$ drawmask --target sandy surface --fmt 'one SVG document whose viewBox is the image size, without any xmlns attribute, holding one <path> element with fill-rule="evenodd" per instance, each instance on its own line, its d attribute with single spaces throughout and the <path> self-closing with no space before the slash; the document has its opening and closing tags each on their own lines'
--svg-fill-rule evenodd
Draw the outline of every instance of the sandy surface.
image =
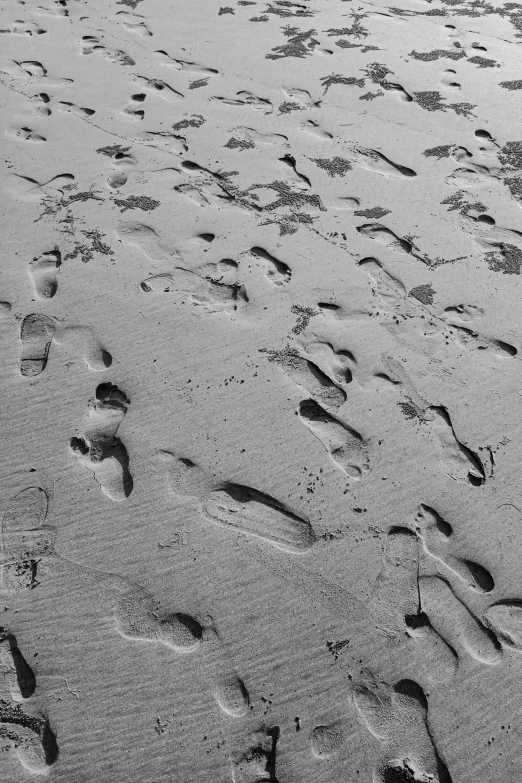
<svg viewBox="0 0 522 783">
<path fill-rule="evenodd" d="M 522 231 L 521 46 L 522 5 L 474 0 L 405 0 L 400 8 L 350 0 L 193 1 L 185 0 L 2 0 L 0 50 L 3 239 L 0 299 L 2 369 L 1 505 L 0 778 L 7 783 L 47 776 L 57 783 L 479 783 L 521 781 L 522 507 L 519 484 L 522 389 L 520 383 Z"/>
</svg>

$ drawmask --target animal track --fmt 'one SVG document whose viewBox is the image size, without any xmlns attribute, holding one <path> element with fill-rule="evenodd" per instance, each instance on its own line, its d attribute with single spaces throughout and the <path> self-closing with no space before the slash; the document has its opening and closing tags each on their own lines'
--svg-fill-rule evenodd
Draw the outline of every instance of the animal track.
<svg viewBox="0 0 522 783">
<path fill-rule="evenodd" d="M 282 371 L 294 383 L 300 386 L 325 407 L 337 409 L 346 401 L 347 396 L 344 390 L 339 387 L 311 361 L 300 356 L 296 352 L 288 351 L 273 352 L 268 357 L 269 361 L 279 366 Z"/>
<path fill-rule="evenodd" d="M 278 286 L 285 285 L 290 281 L 292 273 L 289 266 L 276 258 L 263 248 L 255 246 L 250 249 L 249 254 L 253 255 L 265 269 L 267 277 L 273 285 Z"/>
<path fill-rule="evenodd" d="M 490 593 L 494 588 L 494 581 L 490 573 L 482 566 L 475 562 L 453 556 L 447 552 L 453 531 L 451 525 L 444 520 L 435 510 L 424 504 L 420 504 L 416 519 L 416 530 L 425 552 L 436 561 L 465 583 L 468 588 L 481 593 Z"/>
<path fill-rule="evenodd" d="M 82 465 L 92 472 L 103 493 L 115 501 L 123 501 L 132 493 L 133 481 L 129 469 L 129 458 L 125 447 L 116 435 L 118 429 L 126 413 L 130 402 L 124 393 L 110 383 L 104 383 L 97 386 L 95 398 L 89 401 L 87 417 L 83 436 L 70 438 L 69 445 L 70 449 Z"/>
<path fill-rule="evenodd" d="M 411 243 L 406 240 L 399 237 L 392 231 L 381 224 L 377 223 L 369 223 L 358 226 L 356 230 L 364 236 L 383 244 L 391 250 L 402 253 L 411 253 L 412 247 Z"/>
<path fill-rule="evenodd" d="M 276 499 L 251 487 L 221 480 L 207 472 L 187 458 L 179 458 L 168 452 L 164 451 L 159 453 L 159 459 L 166 464 L 169 490 L 176 496 L 197 498 L 200 512 L 204 518 L 218 526 L 263 539 L 277 547 L 296 554 L 308 551 L 316 540 L 311 524 L 307 518 L 298 514 Z"/>
<path fill-rule="evenodd" d="M 425 783 L 430 780 L 436 783 L 451 783 L 450 775 L 434 744 L 428 718 L 428 703 L 423 690 L 417 683 L 411 680 L 402 680 L 391 688 L 383 683 L 372 682 L 357 684 L 353 690 L 353 699 L 356 710 L 369 732 L 383 744 L 383 752 L 374 769 L 373 776 L 374 783 L 387 783 L 396 782 Z"/>
<path fill-rule="evenodd" d="M 348 477 L 354 480 L 360 480 L 364 472 L 368 471 L 370 467 L 368 444 L 359 433 L 334 417 L 321 408 L 315 400 L 307 400 L 300 403 L 299 408 L 299 416 L 301 420 L 320 441 L 329 453 L 332 460 Z"/>
<path fill-rule="evenodd" d="M 38 375 L 43 372 L 47 364 L 49 350 L 51 345 L 55 330 L 55 325 L 53 319 L 41 314 L 30 314 L 25 317 L 22 323 L 21 330 L 21 337 L 22 347 L 20 365 L 20 374 L 27 377 L 33 377 Z"/>
<path fill-rule="evenodd" d="M 58 285 L 58 276 L 61 264 L 61 253 L 57 249 L 43 253 L 29 262 L 29 272 L 36 294 L 43 299 L 48 299 L 53 297 L 56 293 Z"/>
</svg>

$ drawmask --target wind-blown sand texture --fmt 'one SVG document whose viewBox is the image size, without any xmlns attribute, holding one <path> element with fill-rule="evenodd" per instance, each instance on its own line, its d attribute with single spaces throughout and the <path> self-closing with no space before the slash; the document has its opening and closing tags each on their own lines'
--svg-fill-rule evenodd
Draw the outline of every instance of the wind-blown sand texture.
<svg viewBox="0 0 522 783">
<path fill-rule="evenodd" d="M 521 464 L 522 217 L 522 5 L 481 0 L 406 0 L 399 6 L 348 0 L 172 0 L 3 0 L 0 9 L 0 56 L 3 244 L 0 283 L 3 425 L 0 446 L 0 750 L 0 780 L 17 783 L 45 776 L 56 783 L 517 783 L 522 780 L 522 531 Z"/>
</svg>

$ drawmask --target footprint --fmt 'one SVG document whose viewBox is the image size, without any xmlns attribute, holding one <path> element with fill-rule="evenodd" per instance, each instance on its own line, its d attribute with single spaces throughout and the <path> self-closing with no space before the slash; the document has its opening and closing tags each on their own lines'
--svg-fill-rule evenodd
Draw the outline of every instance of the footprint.
<svg viewBox="0 0 522 783">
<path fill-rule="evenodd" d="M 264 724 L 260 728 L 249 734 L 247 742 L 251 746 L 245 751 L 231 754 L 233 767 L 232 776 L 234 783 L 277 783 L 278 779 L 276 775 L 277 744 L 280 734 L 279 726 L 269 728 Z"/>
<path fill-rule="evenodd" d="M 138 14 L 131 14 L 125 11 L 119 11 L 116 16 L 124 16 L 121 20 L 123 25 L 126 29 L 143 37 L 152 37 L 153 34 L 143 20 L 145 18 Z"/>
<path fill-rule="evenodd" d="M 96 113 L 95 110 L 89 108 L 76 106 L 75 104 L 68 102 L 60 101 L 56 104 L 56 108 L 61 111 L 71 113 L 84 119 L 90 117 Z"/>
<path fill-rule="evenodd" d="M 51 767 L 58 757 L 58 747 L 55 736 L 47 718 L 30 715 L 26 714 L 18 704 L 14 706 L 3 699 L 0 699 L 0 732 L 2 736 L 12 742 L 17 757 L 24 769 L 36 775 L 48 775 Z"/>
<path fill-rule="evenodd" d="M 129 469 L 129 459 L 127 451 L 116 433 L 126 413 L 130 402 L 124 393 L 109 383 L 104 383 L 97 386 L 95 398 L 89 401 L 87 419 L 83 437 L 71 437 L 69 444 L 70 449 L 82 465 L 92 472 L 103 493 L 114 501 L 123 501 L 132 493 L 133 481 Z"/>
<path fill-rule="evenodd" d="M 321 128 L 319 124 L 312 120 L 308 120 L 299 126 L 301 131 L 308 133 L 324 141 L 330 140 L 334 137 L 332 134 L 322 128 Z"/>
<path fill-rule="evenodd" d="M 25 317 L 22 323 L 21 330 L 21 337 L 22 347 L 20 365 L 20 374 L 26 377 L 33 377 L 42 373 L 46 366 L 49 351 L 55 330 L 55 325 L 53 319 L 41 314 L 30 314 Z"/>
<path fill-rule="evenodd" d="M 172 87 L 164 81 L 137 75 L 133 79 L 143 88 L 161 96 L 165 100 L 169 102 L 176 103 L 184 99 L 184 95 Z"/>
<path fill-rule="evenodd" d="M 480 593 L 490 593 L 494 588 L 494 581 L 492 576 L 484 567 L 473 561 L 456 557 L 448 553 L 451 538 L 453 531 L 451 525 L 444 520 L 434 509 L 424 504 L 420 504 L 416 519 L 416 530 L 425 552 L 432 558 L 461 580 L 469 588 Z"/>
<path fill-rule="evenodd" d="M 494 634 L 481 623 L 454 594 L 447 582 L 439 577 L 431 576 L 419 578 L 419 587 L 421 607 L 428 617 L 435 630 L 457 651 L 463 650 L 480 663 L 491 665 L 499 663 L 502 656 L 502 650 Z"/>
<path fill-rule="evenodd" d="M 235 672 L 216 630 L 212 624 L 203 629 L 202 633 L 201 662 L 201 668 L 203 676 L 207 681 L 210 690 L 221 711 L 230 718 L 240 718 L 246 714 L 250 704 L 249 694 L 243 682 Z"/>
<path fill-rule="evenodd" d="M 451 313 L 453 317 L 457 317 L 462 320 L 467 321 L 482 317 L 484 316 L 485 312 L 482 308 L 472 305 L 464 304 L 455 305 L 449 306 L 444 309 L 444 313 Z"/>
<path fill-rule="evenodd" d="M 333 202 L 332 207 L 338 210 L 348 210 L 353 211 L 360 206 L 360 201 L 358 198 L 347 196 L 340 196 Z"/>
<path fill-rule="evenodd" d="M 248 252 L 256 258 L 260 260 L 261 265 L 266 269 L 266 275 L 272 284 L 276 286 L 286 285 L 290 280 L 292 273 L 289 266 L 276 258 L 263 248 L 257 246 L 251 248 Z"/>
<path fill-rule="evenodd" d="M 46 142 L 46 138 L 32 130 L 30 127 L 17 127 L 11 126 L 6 130 L 6 134 L 12 138 L 24 141 L 28 141 L 36 144 L 40 144 Z"/>
<path fill-rule="evenodd" d="M 62 327 L 58 326 L 54 336 L 54 340 L 57 344 L 64 345 L 75 355 L 82 357 L 87 366 L 91 371 L 98 372 L 104 371 L 112 365 L 113 358 L 109 352 L 101 346 L 89 327 L 77 326 Z"/>
<path fill-rule="evenodd" d="M 383 564 L 377 579 L 371 601 L 370 612 L 378 627 L 388 633 L 395 635 L 404 633 L 406 616 L 417 615 L 419 608 L 418 578 L 419 564 L 418 542 L 414 533 L 406 528 L 392 527 L 388 533 L 385 542 L 383 556 Z"/>
<path fill-rule="evenodd" d="M 311 184 L 309 178 L 297 171 L 295 158 L 291 155 L 287 154 L 278 160 L 277 164 L 279 171 L 288 185 L 290 189 L 298 192 L 310 190 Z"/>
<path fill-rule="evenodd" d="M 356 227 L 356 230 L 364 236 L 383 244 L 391 250 L 407 254 L 411 253 L 412 247 L 411 243 L 406 240 L 399 237 L 392 231 L 381 224 L 377 223 L 369 223 Z"/>
<path fill-rule="evenodd" d="M 124 639 L 151 644 L 162 644 L 177 653 L 190 653 L 196 650 L 201 644 L 203 630 L 200 624 L 192 617 L 180 613 L 160 614 L 159 606 L 151 594 L 141 587 L 121 578 L 115 578 L 111 580 L 113 587 L 115 629 Z"/>
<path fill-rule="evenodd" d="M 56 532 L 52 526 L 45 524 L 48 506 L 48 498 L 46 492 L 38 487 L 27 487 L 10 500 L 2 520 L 0 540 L 0 592 L 10 593 L 25 589 L 32 589 L 37 585 L 38 561 L 53 551 Z"/>
<path fill-rule="evenodd" d="M 431 406 L 424 413 L 424 418 L 428 425 L 430 433 L 436 444 L 440 455 L 440 460 L 448 472 L 449 477 L 460 483 L 468 482 L 474 486 L 481 486 L 486 480 L 484 468 L 477 454 L 460 442 L 457 438 L 447 409 L 442 406 Z"/>
<path fill-rule="evenodd" d="M 20 703 L 31 697 L 34 693 L 36 685 L 34 673 L 22 654 L 16 642 L 15 637 L 4 629 L 0 627 L 0 665 L 3 669 L 3 675 L 9 686 L 12 701 Z"/>
<path fill-rule="evenodd" d="M 375 287 L 375 291 L 381 300 L 383 304 L 391 310 L 397 310 L 404 307 L 407 294 L 406 289 L 402 282 L 387 272 L 378 259 L 371 257 L 366 257 L 357 263 L 368 275 L 371 281 Z"/>
<path fill-rule="evenodd" d="M 188 459 L 176 457 L 168 451 L 159 452 L 158 457 L 167 466 L 167 479 L 169 490 L 176 496 L 197 498 L 200 512 L 205 519 L 221 527 L 259 538 L 279 548 L 295 554 L 309 551 L 316 539 L 311 524 L 307 518 L 298 514 L 276 499 L 251 487 L 221 480 L 201 468 Z"/>
<path fill-rule="evenodd" d="M 175 68 L 177 70 L 184 70 L 193 73 L 202 74 L 208 77 L 219 73 L 217 70 L 192 62 L 170 57 L 164 50 L 159 50 L 154 53 L 164 66 Z"/>
<path fill-rule="evenodd" d="M 310 740 L 312 755 L 318 759 L 328 759 L 336 756 L 339 752 L 345 740 L 345 736 L 341 722 L 336 722 L 328 725 L 319 725 L 314 728 L 310 735 Z"/>
<path fill-rule="evenodd" d="M 194 305 L 202 307 L 209 312 L 229 311 L 234 312 L 241 306 L 249 301 L 244 286 L 236 282 L 231 284 L 226 283 L 219 280 L 212 279 L 210 270 L 207 278 L 198 274 L 178 267 L 173 273 L 156 275 L 145 280 L 141 284 L 142 290 L 148 293 L 160 293 L 183 292 L 189 294 Z M 215 275 L 221 274 L 216 270 Z"/>
<path fill-rule="evenodd" d="M 346 401 L 347 396 L 344 390 L 339 387 L 311 361 L 300 356 L 294 350 L 289 349 L 284 351 L 274 352 L 268 356 L 269 361 L 279 366 L 281 370 L 293 383 L 297 384 L 326 407 L 337 409 Z"/>
<path fill-rule="evenodd" d="M 130 101 L 130 105 L 124 108 L 121 113 L 126 121 L 138 122 L 143 120 L 145 116 L 144 109 L 136 108 L 142 104 L 146 97 L 145 93 L 138 93 L 131 96 Z"/>
<path fill-rule="evenodd" d="M 252 128 L 244 126 L 238 126 L 228 131 L 233 134 L 233 137 L 240 141 L 252 142 L 254 144 L 260 144 L 273 145 L 280 144 L 287 146 L 288 140 L 287 136 L 280 134 L 268 132 L 264 133 Z"/>
<path fill-rule="evenodd" d="M 118 221 L 115 231 L 118 238 L 124 243 L 138 247 L 150 260 L 157 261 L 165 261 L 178 263 L 183 261 L 181 254 L 176 248 L 165 245 L 155 230 L 150 226 L 137 222 L 130 222 Z"/>
<path fill-rule="evenodd" d="M 376 150 L 361 147 L 357 147 L 355 151 L 357 155 L 358 163 L 365 169 L 379 173 L 387 177 L 393 177 L 403 179 L 417 176 L 416 172 L 410 168 L 393 162 L 384 155 Z"/>
<path fill-rule="evenodd" d="M 421 681 L 426 683 L 430 686 L 449 683 L 459 670 L 459 660 L 456 652 L 435 630 L 424 612 L 420 611 L 414 615 L 407 615 L 405 619 L 406 625 L 407 646 L 409 660 Z"/>
<path fill-rule="evenodd" d="M 51 298 L 56 294 L 58 286 L 58 276 L 61 264 L 61 253 L 57 249 L 43 253 L 29 262 L 29 272 L 36 293 L 40 298 L 45 299 Z"/>
<path fill-rule="evenodd" d="M 445 764 L 435 747 L 428 717 L 428 703 L 423 689 L 413 680 L 402 680 L 391 687 L 373 682 L 355 687 L 353 695 L 354 704 L 362 720 L 372 735 L 381 741 L 383 745 L 382 754 L 374 769 L 373 776 L 374 783 L 408 782 L 413 783 L 451 783 L 451 777 Z"/>
<path fill-rule="evenodd" d="M 461 345 L 467 348 L 472 348 L 476 350 L 483 350 L 492 349 L 496 356 L 500 358 L 512 358 L 516 356 L 518 352 L 515 347 L 503 341 L 493 338 L 484 337 L 474 330 L 465 327 L 450 323 L 450 335 Z"/>
<path fill-rule="evenodd" d="M 335 351 L 331 344 L 323 342 L 315 342 L 307 345 L 305 351 L 306 355 L 311 357 L 311 359 L 316 366 L 321 365 L 325 367 L 325 374 L 329 377 L 336 383 L 347 385 L 353 381 L 352 369 L 356 366 L 356 361 L 354 356 L 350 351 L 342 349 Z"/>
<path fill-rule="evenodd" d="M 320 441 L 326 449 L 334 463 L 350 478 L 354 480 L 360 480 L 365 472 L 370 469 L 370 465 L 368 444 L 359 433 L 344 423 L 338 420 L 321 408 L 319 404 L 313 400 L 305 400 L 299 404 L 299 416 L 301 420 Z"/>
<path fill-rule="evenodd" d="M 518 652 L 522 652 L 522 601 L 510 599 L 501 601 L 489 607 L 486 611 L 483 618 L 486 626 L 498 637 L 502 644 Z"/>
</svg>

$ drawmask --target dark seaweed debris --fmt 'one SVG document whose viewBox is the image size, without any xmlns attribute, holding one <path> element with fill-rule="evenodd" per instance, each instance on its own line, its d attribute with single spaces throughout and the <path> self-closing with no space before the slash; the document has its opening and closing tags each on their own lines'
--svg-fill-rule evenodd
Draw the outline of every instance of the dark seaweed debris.
<svg viewBox="0 0 522 783">
<path fill-rule="evenodd" d="M 507 243 L 501 243 L 498 253 L 494 252 L 486 253 L 486 261 L 489 267 L 493 271 L 508 274 L 520 275 L 522 264 L 522 251 L 515 246 Z"/>
<path fill-rule="evenodd" d="M 414 50 L 409 53 L 410 56 L 417 60 L 428 62 L 434 61 L 441 58 L 445 58 L 453 60 L 458 60 L 466 57 L 465 51 L 446 50 L 438 49 L 430 52 L 422 53 L 417 52 Z"/>
<path fill-rule="evenodd" d="M 312 37 L 318 33 L 314 28 L 308 31 L 300 31 L 299 28 L 287 26 L 283 29 L 283 34 L 290 40 L 285 44 L 273 48 L 270 50 L 276 54 L 269 54 L 265 55 L 266 59 L 276 60 L 290 57 L 303 58 L 312 54 L 313 49 L 320 43 Z"/>
<path fill-rule="evenodd" d="M 185 119 L 178 122 L 172 125 L 172 129 L 176 131 L 190 127 L 198 128 L 206 121 L 202 115 L 192 115 L 191 119 Z"/>
<path fill-rule="evenodd" d="M 455 148 L 454 143 L 449 145 L 442 145 L 424 150 L 422 154 L 426 157 L 435 157 L 439 160 L 445 157 L 449 157 L 452 152 Z"/>
<path fill-rule="evenodd" d="M 235 137 L 231 137 L 228 142 L 223 145 L 225 147 L 231 149 L 238 149 L 241 151 L 248 149 L 255 148 L 255 144 L 253 140 L 249 139 L 238 139 Z"/>
<path fill-rule="evenodd" d="M 126 154 L 130 151 L 131 147 L 124 147 L 120 145 L 111 145 L 96 149 L 96 153 L 105 155 L 109 157 L 113 157 L 117 154 Z"/>
<path fill-rule="evenodd" d="M 430 284 L 424 284 L 413 288 L 410 290 L 409 295 L 412 296 L 424 304 L 429 305 L 433 304 L 433 299 L 436 292 L 435 291 Z"/>
<path fill-rule="evenodd" d="M 324 91 L 325 94 L 332 85 L 339 84 L 350 86 L 357 86 L 361 88 L 365 87 L 365 79 L 362 78 L 358 79 L 355 77 L 346 77 L 339 74 L 331 74 L 330 76 L 322 77 L 321 80 Z"/>
<path fill-rule="evenodd" d="M 518 90 L 522 90 L 522 80 L 514 80 L 510 81 L 505 81 L 498 84 L 503 88 L 511 91 Z"/>
<path fill-rule="evenodd" d="M 363 210 L 358 210 L 354 211 L 354 215 L 372 219 L 378 219 L 383 217 L 386 215 L 391 213 L 391 211 L 382 207 L 374 207 L 374 208 Z"/>
<path fill-rule="evenodd" d="M 348 171 L 352 169 L 352 165 L 351 162 L 336 155 L 333 159 L 319 158 L 311 159 L 317 166 L 325 170 L 330 177 L 340 176 L 344 176 Z"/>
<path fill-rule="evenodd" d="M 114 199 L 114 203 L 121 208 L 122 213 L 128 210 L 139 209 L 143 211 L 150 211 L 155 209 L 160 206 L 160 202 L 147 196 L 136 196 L 132 195 L 124 199 Z"/>
</svg>

